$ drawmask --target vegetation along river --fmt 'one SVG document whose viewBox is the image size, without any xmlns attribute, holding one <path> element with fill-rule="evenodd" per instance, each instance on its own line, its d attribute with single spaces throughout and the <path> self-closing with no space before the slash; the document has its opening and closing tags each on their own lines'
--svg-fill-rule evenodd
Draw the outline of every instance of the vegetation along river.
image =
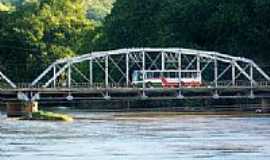
<svg viewBox="0 0 270 160">
<path fill-rule="evenodd" d="M 54 122 L 32 121 L 20 121 L 13 119 L 7 119 L 3 112 L 0 112 L 0 160 L 68 160 L 72 159 L 81 160 L 118 160 L 122 159 L 129 160 L 137 159 L 154 160 L 167 160 L 182 159 L 189 160 L 198 159 L 229 160 L 233 159 L 242 160 L 263 160 L 270 159 L 270 117 L 264 116 L 259 117 L 229 116 L 178 115 L 161 113 L 157 114 L 149 113 L 116 113 L 112 112 L 106 113 L 95 113 L 84 110 L 72 110 L 66 109 L 60 111 L 72 115 L 77 119 L 73 122 Z"/>
</svg>

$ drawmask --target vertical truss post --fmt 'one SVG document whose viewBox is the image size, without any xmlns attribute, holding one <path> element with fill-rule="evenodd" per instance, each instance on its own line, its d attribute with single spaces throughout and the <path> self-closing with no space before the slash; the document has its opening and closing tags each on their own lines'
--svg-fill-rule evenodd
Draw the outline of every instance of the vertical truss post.
<svg viewBox="0 0 270 160">
<path fill-rule="evenodd" d="M 109 83 L 109 78 L 108 80 L 109 75 L 107 74 L 109 74 L 108 69 L 108 56 L 106 56 L 105 59 L 105 84 L 106 90 L 109 86 L 108 87 Z"/>
<path fill-rule="evenodd" d="M 53 80 L 54 78 L 53 85 L 55 89 L 56 87 L 56 65 L 54 65 L 53 68 Z"/>
<path fill-rule="evenodd" d="M 145 57 L 145 53 L 146 55 L 145 51 L 142 51 L 142 71 L 143 77 L 142 75 L 143 79 L 143 85 L 142 83 L 143 87 L 143 93 L 142 97 L 145 98 L 146 97 L 145 90 L 146 86 L 145 81 L 145 70 L 146 64 L 145 59 L 146 61 Z"/>
<path fill-rule="evenodd" d="M 72 70 L 71 69 L 71 62 L 67 62 L 69 63 L 68 68 L 68 88 L 71 88 L 71 77 L 72 79 L 71 74 Z"/>
<path fill-rule="evenodd" d="M 92 89 L 93 85 L 93 62 L 92 57 L 89 62 L 89 80 L 90 86 Z"/>
<path fill-rule="evenodd" d="M 129 87 L 129 53 L 126 53 L 126 86 Z"/>
<path fill-rule="evenodd" d="M 109 99 L 109 95 L 108 91 L 109 87 L 109 63 L 108 65 L 109 61 L 108 57 L 109 59 L 108 54 L 105 58 L 105 84 L 106 92 L 105 99 Z"/>
<path fill-rule="evenodd" d="M 201 69 L 200 65 L 201 61 L 200 55 L 197 55 L 197 78 L 200 78 L 201 80 L 201 72 L 200 74 Z"/>
<path fill-rule="evenodd" d="M 105 87 L 106 91 L 104 99 L 105 98 L 107 100 L 108 100 L 112 97 L 109 96 L 109 59 L 108 55 L 106 55 L 105 60 Z"/>
<path fill-rule="evenodd" d="M 214 94 L 214 98 L 217 99 L 219 98 L 218 91 L 218 68 L 217 55 L 215 55 L 214 60 L 214 83 L 215 87 Z"/>
<path fill-rule="evenodd" d="M 253 69 L 253 65 L 251 62 L 250 67 L 250 79 L 251 77 L 250 82 L 250 97 L 253 98 L 254 98 L 254 88 L 253 90 L 254 86 L 254 74 L 253 76 L 254 70 Z"/>
<path fill-rule="evenodd" d="M 218 65 L 217 58 L 215 55 L 214 64 L 214 81 L 215 85 L 214 83 L 216 89 L 218 86 Z"/>
<path fill-rule="evenodd" d="M 231 66 L 232 64 L 232 85 L 235 86 L 236 84 L 236 70 L 235 63 L 233 60 Z"/>
<path fill-rule="evenodd" d="M 182 94 L 181 88 L 182 86 L 182 81 L 181 83 L 182 79 L 182 55 L 181 50 L 178 54 L 178 81 L 179 79 L 178 83 L 179 87 L 177 98 L 181 99 L 184 98 Z"/>
<path fill-rule="evenodd" d="M 162 57 L 161 62 L 162 63 L 161 66 L 162 73 L 165 69 L 165 53 L 163 52 L 161 53 Z"/>
</svg>

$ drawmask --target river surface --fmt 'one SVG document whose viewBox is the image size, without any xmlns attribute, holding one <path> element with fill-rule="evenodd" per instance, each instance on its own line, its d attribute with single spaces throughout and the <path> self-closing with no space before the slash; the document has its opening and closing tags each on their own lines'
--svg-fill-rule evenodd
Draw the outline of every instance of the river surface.
<svg viewBox="0 0 270 160">
<path fill-rule="evenodd" d="M 0 112 L 0 160 L 173 160 L 177 159 L 190 160 L 200 159 L 223 160 L 266 160 L 270 159 L 270 117 L 247 117 L 225 116 L 191 116 L 159 114 L 160 115 L 146 114 L 140 115 L 140 113 L 94 113 L 89 111 L 61 110 L 74 116 L 78 119 L 71 123 L 59 122 L 21 121 L 6 118 L 4 114 Z"/>
</svg>

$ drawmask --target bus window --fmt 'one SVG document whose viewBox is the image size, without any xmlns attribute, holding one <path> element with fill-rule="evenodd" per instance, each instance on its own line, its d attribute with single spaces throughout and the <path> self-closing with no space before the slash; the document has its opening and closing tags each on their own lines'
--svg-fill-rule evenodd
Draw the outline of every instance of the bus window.
<svg viewBox="0 0 270 160">
<path fill-rule="evenodd" d="M 170 76 L 169 72 L 164 72 L 163 74 L 165 78 L 169 78 Z"/>
<path fill-rule="evenodd" d="M 197 78 L 197 73 L 192 73 L 192 77 L 193 79 Z"/>
<path fill-rule="evenodd" d="M 132 76 L 133 81 L 141 81 L 143 79 L 142 74 L 142 73 L 138 71 L 134 71 L 133 75 Z"/>
<path fill-rule="evenodd" d="M 143 79 L 143 74 L 140 72 L 138 72 L 138 81 L 142 81 Z"/>
<path fill-rule="evenodd" d="M 181 76 L 184 78 L 186 77 L 186 73 L 184 72 L 180 74 L 182 75 Z"/>
<path fill-rule="evenodd" d="M 137 81 L 138 80 L 138 76 L 137 71 L 134 71 L 132 75 L 132 81 Z"/>
<path fill-rule="evenodd" d="M 160 78 L 160 72 L 154 72 L 154 77 L 152 78 Z"/>
<path fill-rule="evenodd" d="M 175 78 L 176 76 L 176 72 L 170 72 L 170 78 Z"/>
<path fill-rule="evenodd" d="M 154 77 L 154 73 L 152 72 L 146 72 L 146 78 L 149 79 L 153 78 Z"/>
</svg>

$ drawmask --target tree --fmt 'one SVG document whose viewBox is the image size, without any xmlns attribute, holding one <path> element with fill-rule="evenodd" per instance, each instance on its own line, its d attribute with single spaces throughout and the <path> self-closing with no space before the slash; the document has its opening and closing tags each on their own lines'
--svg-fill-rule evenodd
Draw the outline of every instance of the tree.
<svg viewBox="0 0 270 160">
<path fill-rule="evenodd" d="M 234 55 L 254 58 L 262 63 L 268 63 L 268 59 L 263 57 L 270 57 L 269 53 L 270 42 L 269 29 L 270 25 L 269 20 L 270 2 L 266 0 L 259 1 L 255 0 L 221 0 L 217 1 L 209 0 L 147 0 L 143 1 L 129 0 L 117 0 L 110 15 L 106 17 L 103 29 L 102 44 L 106 48 L 141 47 L 178 47 L 202 49 L 209 50 L 213 50 Z"/>
<path fill-rule="evenodd" d="M 158 30 L 161 25 L 158 19 L 159 19 L 160 11 L 163 7 L 164 0 L 159 1 L 153 0 L 147 0 L 143 1 L 131 0 L 128 1 L 124 0 L 118 0 L 115 4 L 111 14 L 105 19 L 104 28 L 104 34 L 103 36 L 105 41 L 108 42 L 104 45 L 110 48 L 137 47 L 146 47 L 157 46 L 159 45 L 158 40 L 159 36 Z"/>
<path fill-rule="evenodd" d="M 1 39 L 0 40 L 2 47 L 0 48 L 1 62 L 7 68 L 11 63 L 13 70 L 17 70 L 18 79 L 30 80 L 37 75 L 49 64 L 56 60 L 56 59 L 65 57 L 72 56 L 78 53 L 83 53 L 92 50 L 92 41 L 85 41 L 86 36 L 90 40 L 94 38 L 95 34 L 94 29 L 95 25 L 92 21 L 86 18 L 86 10 L 84 0 L 29 0 L 21 3 L 21 5 L 17 6 L 16 11 L 6 14 L 0 16 L 5 18 L 4 23 L 1 27 L 0 35 Z"/>
</svg>

